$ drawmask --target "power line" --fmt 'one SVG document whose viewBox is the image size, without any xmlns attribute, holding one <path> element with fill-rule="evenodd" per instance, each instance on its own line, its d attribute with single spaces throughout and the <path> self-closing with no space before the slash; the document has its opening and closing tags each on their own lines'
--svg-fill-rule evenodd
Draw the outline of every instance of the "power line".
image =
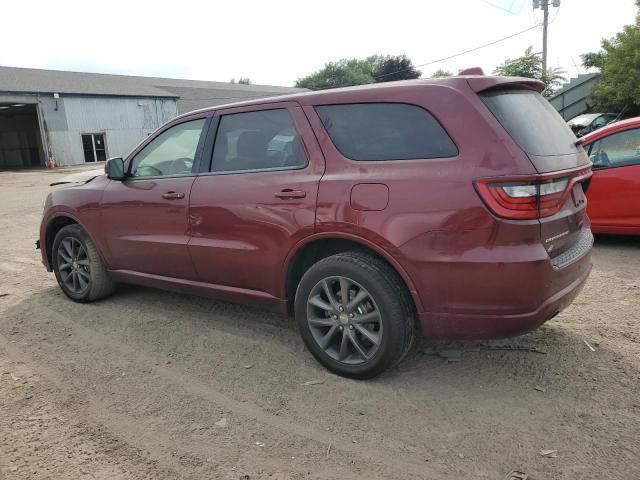
<svg viewBox="0 0 640 480">
<path fill-rule="evenodd" d="M 542 24 L 537 24 L 529 28 L 491 42 L 452 55 L 428 62 L 418 65 L 414 67 L 400 70 L 377 76 L 374 78 L 381 78 L 410 70 L 413 68 L 418 68 L 423 67 L 461 56 L 496 44 L 522 34 L 530 31 L 540 27 Z"/>
</svg>

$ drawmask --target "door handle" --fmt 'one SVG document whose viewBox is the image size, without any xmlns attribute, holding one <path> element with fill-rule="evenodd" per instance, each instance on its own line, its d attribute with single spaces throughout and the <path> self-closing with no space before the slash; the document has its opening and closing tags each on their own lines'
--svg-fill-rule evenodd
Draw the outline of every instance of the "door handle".
<svg viewBox="0 0 640 480">
<path fill-rule="evenodd" d="M 163 199 L 172 200 L 181 199 L 185 197 L 184 193 L 175 192 L 171 191 L 161 195 Z"/>
<path fill-rule="evenodd" d="M 306 192 L 298 190 L 286 189 L 285 189 L 280 192 L 275 193 L 274 196 L 281 199 L 296 199 L 305 198 L 306 196 Z"/>
</svg>

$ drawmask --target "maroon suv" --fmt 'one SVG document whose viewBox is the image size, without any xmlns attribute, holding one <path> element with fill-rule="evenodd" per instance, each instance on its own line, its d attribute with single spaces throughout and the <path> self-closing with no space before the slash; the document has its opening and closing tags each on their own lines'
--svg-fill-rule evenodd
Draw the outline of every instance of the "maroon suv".
<svg viewBox="0 0 640 480">
<path fill-rule="evenodd" d="M 120 281 L 252 304 L 294 315 L 306 346 L 324 366 L 344 376 L 369 378 L 398 363 L 410 347 L 418 321 L 429 340 L 510 336 L 531 330 L 557 314 L 574 299 L 589 274 L 592 242 L 584 195 L 591 173 L 589 160 L 567 125 L 540 94 L 544 84 L 529 79 L 475 76 L 391 83 L 292 95 L 210 108 L 182 115 L 162 127 L 125 158 L 109 159 L 105 174 L 79 185 L 57 190 L 48 195 L 40 233 L 43 263 L 54 273 L 64 293 L 77 302 L 106 298 Z"/>
</svg>

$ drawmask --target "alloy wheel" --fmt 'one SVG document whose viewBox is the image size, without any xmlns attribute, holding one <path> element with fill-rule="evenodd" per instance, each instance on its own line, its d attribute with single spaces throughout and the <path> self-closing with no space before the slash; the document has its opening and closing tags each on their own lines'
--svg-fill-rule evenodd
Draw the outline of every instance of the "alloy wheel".
<svg viewBox="0 0 640 480">
<path fill-rule="evenodd" d="M 380 312 L 373 297 L 363 286 L 345 276 L 332 276 L 321 280 L 311 289 L 307 302 L 307 321 L 312 334 L 319 347 L 330 357 L 342 363 L 353 365 L 363 364 L 372 359 L 381 345 L 383 330 Z"/>
<path fill-rule="evenodd" d="M 86 249 L 80 241 L 73 237 L 66 237 L 59 243 L 57 254 L 57 262 L 58 270 L 62 284 L 71 292 L 75 294 L 79 294 L 85 291 L 89 288 L 90 280 L 90 264 Z"/>
</svg>

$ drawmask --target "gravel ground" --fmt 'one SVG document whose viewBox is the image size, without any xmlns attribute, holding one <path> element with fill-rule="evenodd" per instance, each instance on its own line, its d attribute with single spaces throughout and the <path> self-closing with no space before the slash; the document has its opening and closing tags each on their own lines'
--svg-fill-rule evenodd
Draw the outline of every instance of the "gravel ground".
<svg viewBox="0 0 640 480">
<path fill-rule="evenodd" d="M 465 342 L 433 347 L 419 341 L 402 365 L 373 381 L 357 382 L 335 377 L 319 367 L 304 348 L 291 320 L 246 307 L 137 287 L 122 287 L 111 299 L 84 306 L 67 300 L 42 265 L 34 244 L 48 184 L 63 174 L 59 171 L 0 172 L 0 478 L 9 479 L 331 479 L 504 479 L 512 469 L 528 473 L 530 479 L 640 479 L 640 240 L 631 238 L 599 237 L 596 241 L 593 274 L 575 304 L 535 332 L 513 339 L 488 342 Z M 545 458 L 540 450 L 557 450 Z"/>
</svg>

